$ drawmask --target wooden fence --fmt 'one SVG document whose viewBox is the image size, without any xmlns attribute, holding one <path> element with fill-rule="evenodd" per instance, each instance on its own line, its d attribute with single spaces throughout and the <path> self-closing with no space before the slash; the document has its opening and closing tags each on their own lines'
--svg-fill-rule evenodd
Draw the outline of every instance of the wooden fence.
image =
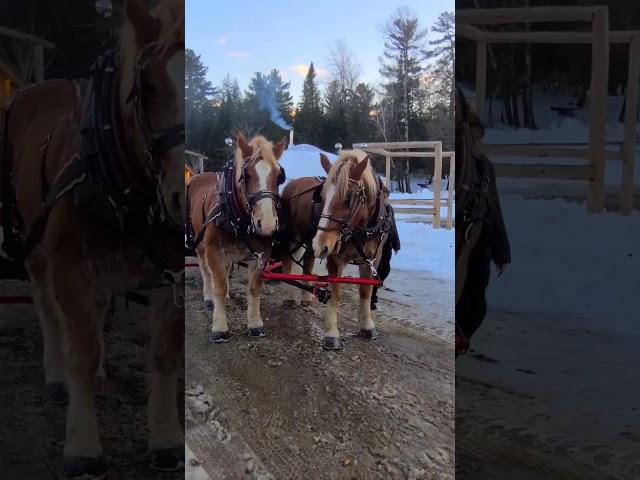
<svg viewBox="0 0 640 480">
<path fill-rule="evenodd" d="M 442 141 L 419 141 L 417 142 L 392 142 L 358 143 L 353 144 L 353 149 L 360 149 L 368 153 L 385 157 L 385 186 L 389 189 L 391 178 L 391 164 L 392 158 L 406 158 L 413 160 L 433 162 L 434 168 L 434 173 L 432 186 L 433 190 L 433 199 L 422 199 L 390 200 L 391 205 L 414 207 L 397 209 L 396 213 L 403 213 L 419 215 L 428 215 L 431 219 L 433 228 L 439 228 L 443 226 L 448 229 L 452 229 L 454 222 L 455 152 L 442 152 Z M 441 199 L 442 185 L 442 158 L 449 158 L 449 180 L 446 199 Z M 446 221 L 442 222 L 440 211 L 442 207 L 447 207 Z"/>
<path fill-rule="evenodd" d="M 603 212 L 605 200 L 605 161 L 622 161 L 622 174 L 619 204 L 621 213 L 629 214 L 633 207 L 634 195 L 635 132 L 637 121 L 638 89 L 640 78 L 640 31 L 609 31 L 608 7 L 603 6 L 581 7 L 553 7 L 470 9 L 456 11 L 456 34 L 475 41 L 476 47 L 475 110 L 483 121 L 485 116 L 487 60 L 487 44 L 499 43 L 590 44 L 592 51 L 592 62 L 589 112 L 590 116 L 588 144 L 572 148 L 534 144 L 518 145 L 478 144 L 478 151 L 492 156 L 572 158 L 585 159 L 586 165 L 496 163 L 496 174 L 509 177 L 582 180 L 588 182 L 587 208 L 591 212 Z M 628 44 L 629 48 L 624 137 L 620 150 L 606 150 L 607 101 L 608 93 L 609 54 L 610 44 Z M 591 31 L 483 31 L 477 26 L 525 23 L 591 23 Z"/>
</svg>

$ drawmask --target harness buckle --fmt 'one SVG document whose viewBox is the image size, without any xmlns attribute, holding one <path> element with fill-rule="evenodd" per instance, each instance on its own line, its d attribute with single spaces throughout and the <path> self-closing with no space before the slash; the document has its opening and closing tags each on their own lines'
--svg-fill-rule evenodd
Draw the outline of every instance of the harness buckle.
<svg viewBox="0 0 640 480">
<path fill-rule="evenodd" d="M 256 257 L 258 269 L 260 270 L 264 270 L 264 263 L 262 259 L 264 252 L 264 251 L 260 252 L 254 252 L 253 255 L 255 259 Z"/>
<path fill-rule="evenodd" d="M 365 259 L 372 273 L 376 278 L 378 277 L 378 273 L 376 268 L 375 267 L 372 259 Z"/>
<path fill-rule="evenodd" d="M 185 274 L 185 269 L 176 272 L 166 269 L 163 272 L 163 277 L 168 285 L 172 288 L 174 305 L 178 308 L 184 308 L 185 304 L 184 288 Z"/>
</svg>

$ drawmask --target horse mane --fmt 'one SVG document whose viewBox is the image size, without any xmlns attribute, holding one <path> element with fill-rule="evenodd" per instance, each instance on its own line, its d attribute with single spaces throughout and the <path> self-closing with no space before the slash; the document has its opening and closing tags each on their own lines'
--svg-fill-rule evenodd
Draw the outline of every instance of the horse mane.
<svg viewBox="0 0 640 480">
<path fill-rule="evenodd" d="M 349 182 L 351 166 L 359 163 L 367 157 L 367 153 L 361 150 L 342 150 L 334 163 L 328 174 L 327 179 L 323 188 L 326 189 L 328 185 L 334 183 L 336 190 L 336 198 L 340 201 L 347 197 L 349 189 Z M 377 197 L 379 189 L 378 183 L 369 160 L 369 163 L 362 174 L 358 183 L 364 187 L 367 203 L 370 207 L 374 203 Z"/>
<path fill-rule="evenodd" d="M 151 10 L 151 14 L 160 23 L 160 35 L 157 41 L 155 53 L 162 54 L 168 50 L 178 39 L 184 39 L 185 28 L 184 7 L 184 2 L 180 0 L 165 0 L 160 2 Z M 125 18 L 119 35 L 119 49 L 121 57 L 120 79 L 121 99 L 122 104 L 126 101 L 126 97 L 131 90 L 134 80 L 135 64 L 139 50 L 135 40 L 135 33 L 132 25 Z"/>
<path fill-rule="evenodd" d="M 234 159 L 235 161 L 236 180 L 240 179 L 245 162 L 252 163 L 261 158 L 276 167 L 277 163 L 277 160 L 273 152 L 273 144 L 264 137 L 260 135 L 254 137 L 248 142 L 251 147 L 253 147 L 253 152 L 251 156 L 245 159 L 243 156 L 240 148 L 236 146 Z"/>
</svg>

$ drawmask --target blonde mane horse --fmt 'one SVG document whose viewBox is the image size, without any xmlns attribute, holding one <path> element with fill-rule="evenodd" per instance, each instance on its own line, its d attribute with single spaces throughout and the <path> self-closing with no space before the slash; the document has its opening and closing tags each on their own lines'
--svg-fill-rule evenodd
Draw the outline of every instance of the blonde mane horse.
<svg viewBox="0 0 640 480">
<path fill-rule="evenodd" d="M 101 477 L 106 470 L 96 413 L 95 386 L 105 380 L 103 367 L 104 349 L 102 327 L 105 309 L 112 294 L 158 286 L 163 275 L 178 275 L 184 269 L 183 244 L 184 206 L 183 156 L 184 130 L 184 1 L 162 0 L 150 13 L 140 0 L 125 0 L 125 22 L 121 32 L 120 61 L 102 72 L 104 79 L 112 72 L 119 72 L 107 97 L 100 97 L 95 81 L 90 88 L 68 81 L 53 81 L 18 91 L 8 108 L 5 141 L 12 163 L 17 215 L 21 219 L 20 242 L 33 245 L 25 250 L 25 264 L 31 281 L 34 304 L 43 329 L 45 383 L 48 396 L 53 403 L 68 403 L 62 468 L 65 477 Z M 148 407 L 149 447 L 153 466 L 161 470 L 180 469 L 184 461 L 184 439 L 177 408 L 177 373 L 184 332 L 183 312 L 175 286 L 162 286 L 149 292 L 150 321 L 151 375 Z M 97 218 L 95 204 L 84 205 L 81 187 L 93 188 L 85 173 L 99 160 L 83 161 L 83 145 L 107 129 L 94 123 L 94 106 L 111 109 L 111 117 L 106 119 L 115 139 L 107 153 L 101 149 L 100 159 L 113 172 L 95 180 L 110 193 L 136 194 L 147 203 L 131 200 L 127 205 L 127 228 L 121 229 L 105 220 L 110 214 Z M 51 202 L 52 192 L 60 192 Z M 119 190 L 114 185 L 130 186 Z"/>
<path fill-rule="evenodd" d="M 318 181 L 311 178 L 302 178 L 291 181 L 283 192 L 283 209 L 286 213 L 286 230 L 293 240 L 304 241 L 308 239 L 315 258 L 327 261 L 327 268 L 330 276 L 341 276 L 347 263 L 356 263 L 360 265 L 360 276 L 364 278 L 374 278 L 373 268 L 378 265 L 387 233 L 361 238 L 359 232 L 383 219 L 384 202 L 377 179 L 372 169 L 367 154 L 359 150 L 343 150 L 333 165 L 327 157 L 321 154 L 321 163 L 328 176 L 321 189 L 322 211 L 318 219 L 310 218 L 309 212 L 313 211 L 312 188 Z M 331 297 L 326 308 L 323 347 L 328 350 L 342 349 L 342 344 L 337 326 L 337 310 L 340 299 L 340 284 L 330 284 Z M 360 301 L 359 306 L 360 337 L 371 340 L 377 336 L 371 314 L 370 303 L 373 287 L 362 284 L 359 288 Z M 291 257 L 286 254 L 283 258 L 283 273 L 291 272 L 292 264 Z M 304 266 L 307 271 L 313 265 L 313 256 L 305 255 Z M 303 295 L 303 302 L 309 300 L 308 295 Z"/>
<path fill-rule="evenodd" d="M 213 343 L 221 343 L 230 340 L 225 303 L 228 298 L 228 278 L 232 264 L 239 261 L 256 259 L 265 262 L 269 259 L 273 238 L 279 227 L 279 216 L 277 206 L 279 202 L 278 186 L 283 182 L 283 172 L 278 161 L 284 150 L 286 140 L 284 138 L 275 146 L 260 135 L 249 142 L 240 134 L 237 138 L 234 160 L 233 178 L 226 178 L 221 173 L 207 173 L 194 176 L 187 187 L 188 206 L 192 231 L 196 238 L 195 249 L 203 280 L 203 291 L 205 310 L 214 310 L 209 340 Z M 260 311 L 260 298 L 263 281 L 256 261 L 249 267 L 248 284 L 247 329 L 252 337 L 261 337 L 266 334 Z"/>
</svg>

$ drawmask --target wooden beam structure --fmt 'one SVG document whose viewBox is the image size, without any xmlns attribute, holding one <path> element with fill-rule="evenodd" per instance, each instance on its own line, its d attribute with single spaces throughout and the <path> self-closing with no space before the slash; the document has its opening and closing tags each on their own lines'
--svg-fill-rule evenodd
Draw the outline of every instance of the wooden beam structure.
<svg viewBox="0 0 640 480">
<path fill-rule="evenodd" d="M 402 205 L 417 206 L 424 205 L 425 208 L 405 209 L 399 209 L 399 213 L 425 214 L 433 217 L 432 228 L 441 228 L 440 208 L 447 206 L 447 221 L 444 228 L 453 228 L 454 204 L 452 178 L 452 173 L 455 169 L 455 152 L 442 152 L 442 141 L 424 141 L 422 142 L 388 142 L 354 143 L 352 147 L 374 155 L 379 155 L 385 157 L 385 185 L 389 190 L 391 179 L 391 163 L 393 158 L 423 159 L 428 160 L 433 159 L 434 170 L 433 183 L 434 200 L 390 200 L 391 205 Z M 442 182 L 442 163 L 444 158 L 449 158 L 449 195 L 444 204 L 441 200 Z M 428 209 L 428 205 L 434 206 Z"/>
<path fill-rule="evenodd" d="M 475 104 L 476 112 L 483 122 L 485 117 L 487 46 L 493 43 L 562 44 L 582 44 L 591 46 L 592 64 L 590 84 L 589 133 L 588 144 L 575 146 L 542 144 L 477 144 L 478 151 L 487 155 L 532 157 L 575 158 L 587 160 L 587 165 L 533 164 L 497 164 L 497 174 L 515 177 L 580 179 L 588 181 L 587 205 L 589 212 L 604 212 L 606 161 L 618 161 L 622 162 L 622 172 L 620 196 L 620 213 L 629 214 L 633 208 L 636 139 L 640 76 L 640 30 L 610 31 L 608 10 L 607 6 L 581 7 L 553 7 L 470 9 L 456 10 L 456 34 L 476 42 L 476 75 Z M 614 44 L 629 44 L 628 70 L 624 135 L 620 150 L 607 150 L 607 145 L 616 142 L 606 142 L 607 105 L 610 47 Z M 524 30 L 525 25 L 540 23 L 582 23 L 591 24 L 591 31 L 554 31 Z M 514 30 L 488 31 L 478 26 L 512 25 Z"/>
<path fill-rule="evenodd" d="M 634 192 L 635 145 L 638 108 L 638 92 L 640 80 L 640 34 L 631 38 L 629 49 L 627 92 L 625 111 L 625 124 L 624 144 L 622 149 L 623 157 L 620 199 L 620 210 L 623 215 L 629 215 L 633 208 Z"/>
</svg>

